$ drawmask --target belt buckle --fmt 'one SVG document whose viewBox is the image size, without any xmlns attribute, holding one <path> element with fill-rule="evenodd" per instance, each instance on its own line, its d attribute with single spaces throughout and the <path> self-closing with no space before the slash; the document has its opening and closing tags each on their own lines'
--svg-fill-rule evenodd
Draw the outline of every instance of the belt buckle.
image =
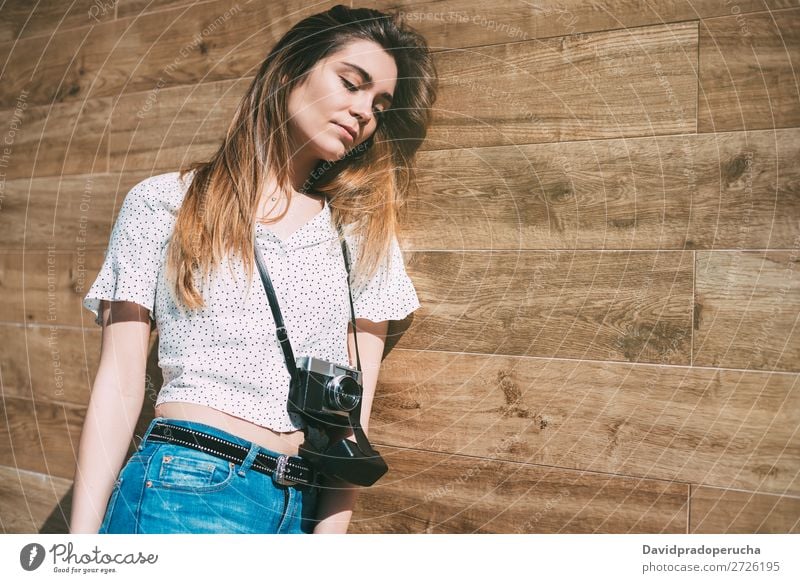
<svg viewBox="0 0 800 583">
<path fill-rule="evenodd" d="M 273 478 L 276 483 L 287 486 L 295 484 L 294 480 L 290 480 L 285 477 L 285 472 L 288 464 L 289 456 L 285 454 L 280 454 L 276 461 L 276 467 L 273 473 Z"/>
</svg>

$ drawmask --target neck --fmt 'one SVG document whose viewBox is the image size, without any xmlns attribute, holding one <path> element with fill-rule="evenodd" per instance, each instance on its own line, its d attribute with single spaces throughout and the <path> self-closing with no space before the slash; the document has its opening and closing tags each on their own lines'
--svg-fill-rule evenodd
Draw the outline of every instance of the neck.
<svg viewBox="0 0 800 583">
<path fill-rule="evenodd" d="M 311 177 L 312 172 L 320 161 L 319 157 L 309 149 L 309 144 L 297 146 L 292 143 L 292 154 L 288 163 L 290 182 L 295 192 L 302 192 L 307 182 Z M 293 142 L 292 137 L 289 142 Z"/>
<path fill-rule="evenodd" d="M 284 197 L 290 200 L 307 197 L 324 203 L 325 196 L 309 192 L 304 192 L 304 188 L 312 172 L 319 162 L 319 158 L 305 146 L 298 148 L 293 148 L 293 153 L 289 161 L 289 176 L 290 190 L 280 190 L 277 183 L 277 179 L 272 169 L 269 170 L 262 196 L 262 202 L 266 207 L 275 206 L 275 202 Z"/>
</svg>

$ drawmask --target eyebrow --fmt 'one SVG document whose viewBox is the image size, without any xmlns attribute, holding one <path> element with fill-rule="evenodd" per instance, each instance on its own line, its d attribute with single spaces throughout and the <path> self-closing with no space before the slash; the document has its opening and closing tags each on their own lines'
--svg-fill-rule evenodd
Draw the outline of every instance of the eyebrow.
<svg viewBox="0 0 800 583">
<path fill-rule="evenodd" d="M 360 74 L 367 84 L 372 84 L 373 80 L 372 76 L 363 68 L 355 64 L 347 62 L 342 61 L 342 64 L 347 66 L 355 70 Z M 391 105 L 393 101 L 393 97 L 390 93 L 386 92 L 382 92 L 380 96 L 384 97 Z"/>
</svg>

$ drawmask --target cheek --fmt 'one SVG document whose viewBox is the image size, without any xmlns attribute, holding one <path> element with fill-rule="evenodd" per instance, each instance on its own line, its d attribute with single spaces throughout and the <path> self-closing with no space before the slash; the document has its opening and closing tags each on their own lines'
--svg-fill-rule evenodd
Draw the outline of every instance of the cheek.
<svg viewBox="0 0 800 583">
<path fill-rule="evenodd" d="M 292 108 L 291 103 L 289 108 L 290 118 L 290 125 L 304 136 L 304 139 L 313 139 L 320 131 L 323 124 L 322 120 L 323 116 L 320 110 L 309 102 L 303 102 L 299 101 Z"/>
<path fill-rule="evenodd" d="M 324 111 L 341 106 L 342 97 L 336 87 L 330 84 L 319 84 L 309 96 L 308 102 L 315 110 Z"/>
<path fill-rule="evenodd" d="M 296 94 L 289 99 L 288 105 L 289 123 L 295 125 L 299 125 L 306 114 L 302 100 Z"/>
</svg>

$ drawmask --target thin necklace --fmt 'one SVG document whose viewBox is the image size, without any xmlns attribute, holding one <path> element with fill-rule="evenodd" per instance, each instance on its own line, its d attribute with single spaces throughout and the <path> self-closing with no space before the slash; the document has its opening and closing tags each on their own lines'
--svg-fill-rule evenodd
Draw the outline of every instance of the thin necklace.
<svg viewBox="0 0 800 583">
<path fill-rule="evenodd" d="M 263 217 L 258 217 L 255 219 L 259 222 L 264 222 L 267 220 L 266 217 L 265 217 L 261 216 Z M 276 201 L 277 199 L 277 195 L 271 197 L 271 201 Z"/>
<path fill-rule="evenodd" d="M 262 216 L 260 217 L 256 217 L 256 221 L 259 222 L 264 222 L 266 219 L 267 218 Z M 277 199 L 277 194 L 276 196 L 272 196 L 271 199 L 272 201 L 276 201 Z"/>
<path fill-rule="evenodd" d="M 257 217 L 256 221 L 261 222 L 263 222 L 267 219 L 264 217 Z M 300 194 L 307 194 L 306 190 L 305 188 L 298 192 L 300 192 Z M 277 195 L 272 197 L 271 198 L 272 202 L 277 200 Z"/>
</svg>

